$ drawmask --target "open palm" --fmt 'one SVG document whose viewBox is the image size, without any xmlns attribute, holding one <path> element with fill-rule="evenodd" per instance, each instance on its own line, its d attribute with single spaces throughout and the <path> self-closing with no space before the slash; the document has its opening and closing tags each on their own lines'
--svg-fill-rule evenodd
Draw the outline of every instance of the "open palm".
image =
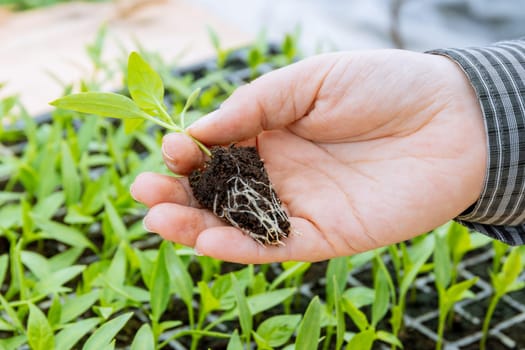
<svg viewBox="0 0 525 350">
<path fill-rule="evenodd" d="M 152 208 L 145 219 L 146 228 L 171 240 L 196 248 L 200 253 L 229 261 L 255 263 L 289 260 L 315 261 L 364 251 L 407 239 L 427 231 L 460 214 L 478 198 L 483 186 L 486 157 L 484 129 L 480 108 L 471 87 L 459 68 L 444 57 L 393 50 L 329 54 L 314 57 L 268 74 L 239 89 L 217 110 L 190 128 L 191 134 L 206 144 L 227 144 L 231 142 L 255 143 L 264 161 L 271 180 L 290 217 L 293 233 L 285 242 L 286 246 L 264 247 L 199 207 L 192 196 L 186 181 L 150 173 L 140 175 L 132 187 L 133 196 Z M 186 173 L 202 163 L 203 157 L 188 136 L 169 135 L 164 139 L 163 150 L 167 166 L 175 172 Z"/>
</svg>

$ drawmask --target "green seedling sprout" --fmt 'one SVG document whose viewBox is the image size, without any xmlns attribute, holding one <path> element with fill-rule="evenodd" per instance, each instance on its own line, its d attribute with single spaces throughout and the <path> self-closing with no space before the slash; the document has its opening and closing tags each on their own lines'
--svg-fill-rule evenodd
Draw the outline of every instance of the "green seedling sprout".
<svg viewBox="0 0 525 350">
<path fill-rule="evenodd" d="M 434 262 L 435 285 L 438 292 L 439 308 L 438 331 L 438 339 L 436 343 L 436 350 L 442 349 L 443 340 L 447 316 L 456 303 L 464 299 L 473 297 L 473 293 L 469 290 L 477 281 L 478 277 L 452 284 L 452 275 L 451 271 L 453 263 L 449 248 L 446 242 L 447 237 L 439 232 L 434 232 L 435 241 Z"/>
<path fill-rule="evenodd" d="M 499 301 L 504 295 L 521 289 L 525 286 L 525 282 L 517 280 L 523 270 L 523 265 L 521 257 L 521 252 L 522 248 L 513 248 L 508 256 L 499 272 L 493 271 L 490 272 L 491 281 L 494 292 L 490 300 L 489 306 L 485 316 L 482 328 L 482 338 L 480 342 L 480 350 L 486 350 L 486 341 L 488 336 L 490 323 L 493 314 Z"/>
<path fill-rule="evenodd" d="M 196 139 L 186 132 L 186 113 L 200 94 L 200 89 L 194 90 L 187 100 L 179 118 L 170 115 L 164 103 L 164 85 L 160 76 L 137 52 L 131 52 L 128 61 L 128 88 L 131 98 L 120 94 L 109 92 L 85 92 L 68 95 L 51 102 L 54 107 L 105 117 L 122 119 L 127 132 L 131 132 L 139 126 L 146 120 L 154 123 L 172 132 L 183 133 L 189 136 L 206 155 L 211 156 L 209 149 Z"/>
</svg>

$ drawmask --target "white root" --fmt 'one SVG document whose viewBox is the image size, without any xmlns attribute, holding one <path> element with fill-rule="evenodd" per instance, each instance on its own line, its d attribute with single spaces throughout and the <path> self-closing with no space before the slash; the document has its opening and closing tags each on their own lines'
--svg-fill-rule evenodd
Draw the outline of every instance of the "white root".
<svg viewBox="0 0 525 350">
<path fill-rule="evenodd" d="M 265 244 L 278 245 L 285 245 L 280 239 L 288 237 L 288 233 L 281 229 L 279 225 L 280 221 L 287 221 L 288 218 L 274 192 L 271 186 L 261 182 L 252 179 L 246 180 L 237 175 L 228 180 L 228 182 L 233 182 L 233 186 L 227 193 L 227 204 L 217 208 L 217 196 L 215 196 L 213 207 L 213 212 L 218 216 L 223 218 L 235 227 L 241 230 L 258 242 L 264 246 Z M 234 218 L 234 214 L 241 214 L 253 216 L 266 232 L 265 236 L 253 232 L 244 228 L 240 227 Z M 271 199 L 266 198 L 253 188 L 251 183 L 260 186 L 266 186 L 271 194 Z"/>
</svg>

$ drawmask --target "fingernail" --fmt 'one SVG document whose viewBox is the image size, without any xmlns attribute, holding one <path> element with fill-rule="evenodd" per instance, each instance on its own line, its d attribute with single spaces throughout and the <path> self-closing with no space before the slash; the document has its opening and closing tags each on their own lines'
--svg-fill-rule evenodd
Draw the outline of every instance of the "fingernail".
<svg viewBox="0 0 525 350">
<path fill-rule="evenodd" d="M 147 221 L 148 217 L 147 216 L 143 218 L 142 223 L 144 230 L 148 232 L 153 232 L 149 229 L 148 225 L 148 222 Z"/>
<path fill-rule="evenodd" d="M 202 254 L 195 246 L 193 249 L 194 251 L 194 255 L 197 256 L 204 256 L 204 254 Z"/>
<path fill-rule="evenodd" d="M 164 136 L 162 142 L 161 151 L 164 157 L 170 161 L 174 162 L 174 158 L 169 155 L 166 149 L 166 145 L 165 138 L 167 136 Z"/>
<path fill-rule="evenodd" d="M 129 192 L 132 198 L 136 201 L 138 201 L 133 191 L 133 187 L 134 183 L 132 183 L 129 189 Z"/>
</svg>

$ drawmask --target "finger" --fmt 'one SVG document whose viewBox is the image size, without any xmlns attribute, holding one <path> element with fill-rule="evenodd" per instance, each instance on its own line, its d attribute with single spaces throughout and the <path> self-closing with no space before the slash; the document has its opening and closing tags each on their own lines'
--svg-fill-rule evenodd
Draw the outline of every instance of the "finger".
<svg viewBox="0 0 525 350">
<path fill-rule="evenodd" d="M 188 136 L 184 134 L 174 133 L 164 135 L 162 143 L 162 154 L 167 167 L 173 172 L 177 174 L 188 174 L 194 169 L 200 166 L 204 161 L 205 156 L 192 139 Z"/>
<path fill-rule="evenodd" d="M 130 191 L 133 198 L 149 207 L 162 203 L 175 203 L 190 206 L 198 206 L 197 202 L 192 194 L 187 178 L 176 178 L 164 175 L 149 172 L 145 172 L 138 175 L 137 177 L 131 186 Z"/>
<path fill-rule="evenodd" d="M 238 263 L 249 264 L 259 264 L 272 262 L 291 261 L 320 261 L 337 255 L 326 239 L 323 236 L 309 221 L 299 218 L 291 218 L 292 227 L 294 231 L 282 242 L 286 245 L 267 246 L 263 246 L 233 227 L 215 227 L 204 230 L 198 237 L 195 244 L 195 250 L 201 254 L 222 260 Z M 348 252 L 351 254 L 355 252 Z"/>
<path fill-rule="evenodd" d="M 222 104 L 220 108 L 197 121 L 189 129 L 189 133 L 206 144 L 226 144 L 246 139 L 257 135 L 263 130 L 268 130 L 285 127 L 304 116 L 309 110 L 315 101 L 317 93 L 326 75 L 330 71 L 332 60 L 325 60 L 330 54 L 307 59 L 266 74 L 251 83 L 239 88 Z"/>
<path fill-rule="evenodd" d="M 156 233 L 165 239 L 185 245 L 193 247 L 198 236 L 204 230 L 224 225 L 225 223 L 208 211 L 203 209 L 199 209 L 173 203 L 161 203 L 152 207 L 143 220 L 144 226 L 147 231 Z"/>
</svg>

